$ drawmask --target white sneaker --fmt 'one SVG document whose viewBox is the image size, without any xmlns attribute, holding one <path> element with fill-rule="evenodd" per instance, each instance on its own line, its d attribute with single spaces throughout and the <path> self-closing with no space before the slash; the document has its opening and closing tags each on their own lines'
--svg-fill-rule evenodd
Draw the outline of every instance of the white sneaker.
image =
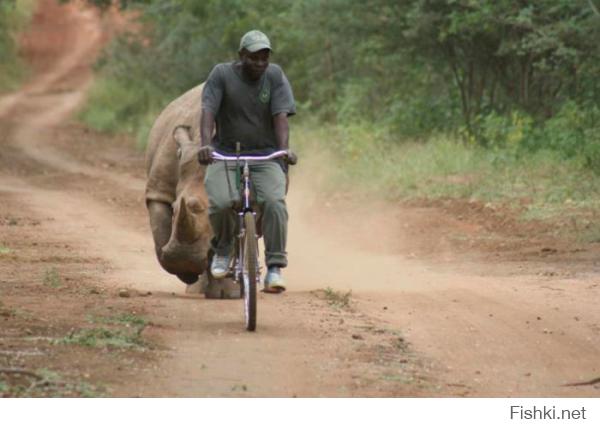
<svg viewBox="0 0 600 428">
<path fill-rule="evenodd" d="M 212 260 L 211 267 L 211 272 L 212 276 L 216 279 L 221 279 L 226 277 L 229 271 L 230 259 L 229 255 L 225 256 L 214 255 Z"/>
<path fill-rule="evenodd" d="M 268 269 L 264 282 L 265 291 L 270 292 L 280 292 L 285 290 L 285 282 L 282 275 L 279 267 L 272 267 Z"/>
</svg>

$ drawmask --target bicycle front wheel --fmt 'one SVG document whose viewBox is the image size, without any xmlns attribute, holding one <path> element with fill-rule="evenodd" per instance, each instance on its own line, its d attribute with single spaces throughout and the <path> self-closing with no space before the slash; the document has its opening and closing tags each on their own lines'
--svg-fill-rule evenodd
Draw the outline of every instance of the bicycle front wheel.
<svg viewBox="0 0 600 428">
<path fill-rule="evenodd" d="M 256 327 L 257 297 L 258 254 L 256 229 L 255 218 L 252 212 L 247 212 L 244 216 L 244 225 L 245 231 L 242 244 L 243 252 L 243 275 L 244 297 L 246 328 L 249 331 L 254 331 Z"/>
</svg>

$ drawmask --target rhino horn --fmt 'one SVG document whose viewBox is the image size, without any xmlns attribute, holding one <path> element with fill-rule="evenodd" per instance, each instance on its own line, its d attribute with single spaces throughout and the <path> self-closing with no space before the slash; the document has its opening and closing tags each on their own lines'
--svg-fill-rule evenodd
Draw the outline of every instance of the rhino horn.
<svg viewBox="0 0 600 428">
<path fill-rule="evenodd" d="M 175 228 L 176 239 L 181 242 L 193 242 L 200 238 L 200 233 L 195 226 L 194 216 L 189 210 L 185 198 L 182 197 L 180 201 L 179 210 L 177 216 Z"/>
</svg>

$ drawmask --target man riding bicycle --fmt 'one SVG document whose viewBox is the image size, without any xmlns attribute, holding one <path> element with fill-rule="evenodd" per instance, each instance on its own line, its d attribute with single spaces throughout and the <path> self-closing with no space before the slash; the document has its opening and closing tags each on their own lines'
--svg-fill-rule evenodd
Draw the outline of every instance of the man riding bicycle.
<svg viewBox="0 0 600 428">
<path fill-rule="evenodd" d="M 208 164 L 205 177 L 205 186 L 209 200 L 209 217 L 214 236 L 211 244 L 214 254 L 210 269 L 213 277 L 219 279 L 228 275 L 236 222 L 233 206 L 238 197 L 235 165 L 220 162 L 212 163 L 212 152 L 216 151 L 225 154 L 236 154 L 236 143 L 241 143 L 240 155 L 262 155 L 289 149 L 289 134 L 288 117 L 297 113 L 291 87 L 283 71 L 278 65 L 268 63 L 272 51 L 269 39 L 262 32 L 254 30 L 247 33 L 241 38 L 238 61 L 219 64 L 214 67 L 205 83 L 202 98 L 202 115 L 200 127 L 201 147 L 198 152 L 198 161 L 203 164 Z M 285 201 L 287 165 L 276 161 L 253 163 L 250 167 L 256 200 L 262 212 L 262 230 L 264 237 L 267 272 L 265 279 L 265 291 L 278 292 L 285 290 L 285 283 L 280 270 L 287 266 L 286 244 L 288 215 Z M 295 164 L 297 159 L 293 153 L 289 152 L 287 163 Z"/>
</svg>

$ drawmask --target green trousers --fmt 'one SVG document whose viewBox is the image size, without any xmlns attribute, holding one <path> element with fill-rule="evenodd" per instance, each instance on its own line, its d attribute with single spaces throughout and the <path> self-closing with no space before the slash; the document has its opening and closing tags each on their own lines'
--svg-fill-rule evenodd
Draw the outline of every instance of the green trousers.
<svg viewBox="0 0 600 428">
<path fill-rule="evenodd" d="M 264 237 L 265 251 L 265 262 L 268 267 L 274 266 L 287 267 L 287 258 L 286 247 L 288 214 L 285 201 L 286 185 L 286 177 L 278 163 L 271 161 L 250 164 L 250 172 L 253 197 L 257 204 L 262 215 L 262 232 Z M 235 231 L 239 221 L 233 208 L 234 202 L 240 198 L 239 185 L 239 180 L 236 176 L 236 169 L 235 162 L 227 162 L 227 169 L 224 162 L 219 161 L 208 165 L 204 182 L 209 201 L 209 217 L 214 235 L 212 242 L 212 248 L 217 255 L 228 255 L 232 253 Z M 229 184 L 226 175 L 229 174 Z"/>
</svg>

